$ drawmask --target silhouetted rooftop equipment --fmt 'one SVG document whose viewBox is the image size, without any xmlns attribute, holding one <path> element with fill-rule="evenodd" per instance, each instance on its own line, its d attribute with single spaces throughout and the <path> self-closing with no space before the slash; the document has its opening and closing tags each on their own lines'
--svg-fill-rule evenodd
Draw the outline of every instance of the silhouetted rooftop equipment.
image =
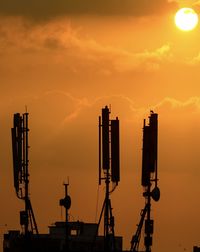
<svg viewBox="0 0 200 252">
<path fill-rule="evenodd" d="M 110 191 L 109 185 L 111 180 L 114 184 L 114 189 L 120 180 L 120 167 L 119 136 L 119 121 L 117 117 L 115 120 L 110 120 L 109 117 L 110 112 L 108 106 L 104 106 L 106 107 L 102 109 L 102 116 L 99 117 L 99 186 L 102 180 L 105 180 L 106 187 L 105 194 L 105 198 L 99 220 L 98 225 L 98 229 L 100 224 L 103 213 L 104 213 L 104 240 L 105 238 L 104 249 L 106 251 L 111 251 L 115 250 L 115 244 L 114 223 L 114 217 L 112 214 L 112 209 L 111 205 L 110 194 L 113 190 Z"/>
<path fill-rule="evenodd" d="M 103 180 L 106 178 L 101 176 L 102 170 L 102 168 L 104 173 L 108 172 L 111 177 L 112 182 L 116 183 L 117 185 L 120 180 L 120 159 L 119 144 L 120 146 L 119 139 L 119 121 L 117 117 L 115 120 L 110 120 L 109 117 L 110 112 L 108 107 L 106 105 L 106 107 L 102 109 L 102 115 L 99 119 L 99 184 L 101 184 L 101 180 Z M 110 168 L 111 166 L 111 170 L 110 172 Z"/>
<path fill-rule="evenodd" d="M 111 180 L 117 184 L 120 180 L 120 161 L 119 144 L 119 121 L 117 117 L 116 120 L 111 120 Z"/>
<path fill-rule="evenodd" d="M 22 121 L 19 113 L 15 114 L 14 115 L 14 123 L 13 121 L 14 126 L 11 130 L 12 134 L 12 144 L 13 160 L 13 164 L 14 182 L 14 186 L 17 194 L 18 196 L 19 189 L 19 185 L 22 181 Z"/>
<path fill-rule="evenodd" d="M 24 200 L 25 204 L 25 209 L 22 211 L 20 211 L 20 223 L 24 229 L 24 233 L 25 237 L 28 237 L 30 233 L 36 232 L 38 235 L 38 230 L 36 222 L 31 203 L 29 195 L 29 166 L 28 151 L 29 147 L 28 142 L 28 131 L 29 133 L 28 124 L 28 112 L 21 115 L 19 113 L 15 113 L 13 119 L 13 128 L 11 129 L 12 137 L 13 164 L 14 180 L 14 185 L 16 192 L 18 198 Z"/>
<path fill-rule="evenodd" d="M 108 108 L 107 106 L 103 109 L 102 110 L 102 148 L 103 160 L 103 164 L 102 168 L 106 170 L 108 170 L 110 167 L 110 158 L 109 141 L 109 113 L 110 113 Z"/>
<path fill-rule="evenodd" d="M 151 174 L 152 173 L 156 172 L 155 173 L 157 177 L 157 151 L 158 125 L 158 115 L 152 112 L 149 118 L 149 125 L 146 125 L 146 123 L 144 119 L 143 136 L 143 143 L 142 162 L 142 186 L 147 186 L 149 182 Z"/>
<path fill-rule="evenodd" d="M 69 181 L 68 183 L 64 183 L 65 189 L 65 197 L 62 199 L 60 199 L 60 206 L 63 206 L 65 209 L 65 225 L 66 235 L 65 239 L 66 243 L 65 246 L 65 250 L 68 251 L 69 249 L 69 234 L 70 236 L 69 231 L 69 217 L 68 210 L 70 209 L 71 205 L 71 198 L 68 193 L 68 191 Z"/>
<path fill-rule="evenodd" d="M 57 222 L 53 225 L 49 227 L 49 234 L 38 234 L 37 227 L 30 201 L 29 194 L 29 167 L 28 152 L 29 148 L 28 141 L 28 113 L 20 115 L 19 113 L 14 114 L 14 119 L 12 131 L 13 166 L 14 176 L 14 186 L 18 197 L 25 202 L 25 207 L 23 211 L 20 211 L 20 223 L 23 229 L 22 232 L 10 230 L 9 233 L 4 235 L 4 252 L 13 251 L 27 252 L 30 251 L 49 251 L 57 252 L 76 251 L 114 251 L 122 251 L 122 237 L 115 237 L 114 232 L 114 218 L 112 214 L 111 199 L 110 201 L 109 194 L 113 191 L 109 191 L 109 184 L 111 181 L 116 185 L 119 181 L 119 123 L 118 119 L 110 121 L 109 118 L 109 110 L 107 106 L 102 112 L 103 124 L 99 123 L 100 134 L 100 141 L 102 133 L 104 143 L 100 142 L 100 146 L 104 145 L 103 150 L 100 147 L 100 157 L 102 156 L 101 152 L 104 151 L 104 167 L 99 166 L 105 176 L 101 177 L 101 173 L 99 178 L 105 180 L 106 188 L 106 193 L 101 215 L 101 217 L 104 211 L 104 236 L 98 234 L 99 223 L 85 223 L 81 221 L 69 221 L 69 216 L 68 211 L 71 206 L 71 199 L 68 193 L 68 188 L 69 182 L 65 185 L 65 196 L 59 202 L 60 206 L 65 207 L 65 221 Z M 36 234 L 32 233 L 36 230 Z"/>
<path fill-rule="evenodd" d="M 157 169 L 157 160 L 158 128 L 158 115 L 152 111 L 149 118 L 149 123 L 147 126 L 144 119 L 143 135 L 143 139 L 142 162 L 142 180 L 141 182 L 144 189 L 143 195 L 145 198 L 145 206 L 141 213 L 141 219 L 137 228 L 137 230 L 131 241 L 131 251 L 138 252 L 141 235 L 141 230 L 145 221 L 145 227 L 144 234 L 145 232 L 144 240 L 144 244 L 147 252 L 151 252 L 152 240 L 154 222 L 151 218 L 151 197 L 155 202 L 159 201 L 160 197 L 160 191 L 157 185 L 158 180 Z M 154 187 L 152 190 L 151 188 L 154 183 Z"/>
</svg>

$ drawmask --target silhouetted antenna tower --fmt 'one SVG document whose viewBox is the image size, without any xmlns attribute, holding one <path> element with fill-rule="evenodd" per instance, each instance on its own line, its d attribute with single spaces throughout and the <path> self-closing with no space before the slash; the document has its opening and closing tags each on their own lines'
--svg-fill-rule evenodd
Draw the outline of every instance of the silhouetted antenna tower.
<svg viewBox="0 0 200 252">
<path fill-rule="evenodd" d="M 29 234 L 34 233 L 38 234 L 38 230 L 35 218 L 30 199 L 29 194 L 29 165 L 28 152 L 29 148 L 28 141 L 28 131 L 29 133 L 28 124 L 28 112 L 21 115 L 18 113 L 14 114 L 13 128 L 11 129 L 12 137 L 13 164 L 14 178 L 14 185 L 18 199 L 24 200 L 25 205 L 25 209 L 22 211 L 20 211 L 20 223 L 23 229 L 25 237 L 28 237 Z"/>
<path fill-rule="evenodd" d="M 64 198 L 60 200 L 60 203 L 59 201 L 61 207 L 63 206 L 65 209 L 65 222 L 66 238 L 66 242 L 65 251 L 69 251 L 69 234 L 70 236 L 69 229 L 69 215 L 68 210 L 70 209 L 71 205 L 71 199 L 68 193 L 69 180 L 68 183 L 65 183 L 63 184 L 65 188 L 65 196 Z"/>
<path fill-rule="evenodd" d="M 106 187 L 105 193 L 105 197 L 103 205 L 98 224 L 98 229 L 100 224 L 103 213 L 104 215 L 104 251 L 115 251 L 115 245 L 114 222 L 114 217 L 112 214 L 112 210 L 110 197 L 110 193 L 114 191 L 114 189 L 113 190 L 110 191 L 110 182 L 112 181 L 114 184 L 114 188 L 115 188 L 120 180 L 120 162 L 119 155 L 120 157 L 119 148 L 119 121 L 117 117 L 115 120 L 110 120 L 109 117 L 110 112 L 107 106 L 102 109 L 102 114 L 99 118 L 99 185 L 101 185 L 101 181 L 104 180 Z"/>
<path fill-rule="evenodd" d="M 144 232 L 145 234 L 144 238 L 145 252 L 151 252 L 153 229 L 154 220 L 151 217 L 151 197 L 155 201 L 159 201 L 160 197 L 160 191 L 157 185 L 158 180 L 157 169 L 157 154 L 158 132 L 158 115 L 152 111 L 149 118 L 149 125 L 146 125 L 146 121 L 144 120 L 143 135 L 143 139 L 142 162 L 142 179 L 141 183 L 144 189 L 143 195 L 145 198 L 145 206 L 141 213 L 141 218 L 139 223 L 135 234 L 132 239 L 131 244 L 131 251 L 138 252 L 141 235 L 141 230 L 145 221 L 145 228 Z M 152 185 L 154 187 L 152 190 Z"/>
</svg>

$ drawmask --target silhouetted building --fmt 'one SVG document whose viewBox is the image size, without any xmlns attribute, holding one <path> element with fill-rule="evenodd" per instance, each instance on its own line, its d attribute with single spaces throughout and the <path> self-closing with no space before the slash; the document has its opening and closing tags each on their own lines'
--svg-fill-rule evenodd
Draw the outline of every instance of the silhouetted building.
<svg viewBox="0 0 200 252">
<path fill-rule="evenodd" d="M 49 234 L 32 234 L 29 238 L 25 238 L 19 231 L 9 230 L 8 234 L 4 234 L 4 242 L 3 246 L 4 252 L 23 252 L 27 251 L 48 252 L 59 252 L 66 251 L 65 247 L 66 241 L 66 222 L 57 222 L 53 225 L 49 226 Z M 68 240 L 68 251 L 104 251 L 104 236 L 99 236 L 97 232 L 97 223 L 86 223 L 77 221 L 75 222 L 68 222 L 68 233 L 69 231 Z M 115 237 L 115 251 L 122 251 L 122 237 L 117 236 L 119 237 Z"/>
<path fill-rule="evenodd" d="M 193 248 L 193 252 L 200 252 L 200 247 L 194 246 Z"/>
</svg>

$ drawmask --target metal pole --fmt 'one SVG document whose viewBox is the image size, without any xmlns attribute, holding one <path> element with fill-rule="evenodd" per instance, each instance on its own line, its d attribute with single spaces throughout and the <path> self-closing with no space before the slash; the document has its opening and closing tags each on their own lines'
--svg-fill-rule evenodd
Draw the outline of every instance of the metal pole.
<svg viewBox="0 0 200 252">
<path fill-rule="evenodd" d="M 101 118 L 99 115 L 99 185 L 101 185 L 101 172 L 102 166 L 101 162 L 102 158 L 101 153 L 102 149 L 101 144 L 102 139 L 101 141 Z"/>
<path fill-rule="evenodd" d="M 66 232 L 66 251 L 70 250 L 69 249 L 69 236 L 68 221 L 68 209 L 69 208 L 65 207 L 65 218 Z M 69 183 L 66 183 L 64 184 L 65 188 L 65 198 L 67 198 L 68 194 L 68 187 Z"/>
<path fill-rule="evenodd" d="M 105 246 L 104 251 L 110 251 L 109 242 L 109 182 L 110 184 L 109 177 L 109 171 L 107 168 L 106 173 L 106 178 L 105 182 L 106 184 L 106 188 L 105 203 L 106 201 L 105 207 L 104 220 L 104 224 L 105 232 L 104 230 L 105 240 Z"/>
<path fill-rule="evenodd" d="M 28 175 L 29 177 L 28 170 L 28 113 L 24 113 L 26 114 L 23 114 L 22 123 L 23 127 L 22 131 L 23 137 L 22 136 L 23 146 L 23 169 L 24 173 L 25 191 L 25 211 L 26 215 L 25 230 L 25 234 L 26 238 L 28 236 L 29 218 L 29 213 L 28 215 L 29 207 L 29 193 L 28 182 L 29 184 Z"/>
<path fill-rule="evenodd" d="M 151 193 L 150 195 L 151 189 L 151 184 L 149 181 L 147 192 L 147 231 L 146 235 L 147 239 L 146 248 L 146 252 L 151 252 L 151 247 L 150 243 L 151 237 L 150 227 L 151 215 Z"/>
</svg>

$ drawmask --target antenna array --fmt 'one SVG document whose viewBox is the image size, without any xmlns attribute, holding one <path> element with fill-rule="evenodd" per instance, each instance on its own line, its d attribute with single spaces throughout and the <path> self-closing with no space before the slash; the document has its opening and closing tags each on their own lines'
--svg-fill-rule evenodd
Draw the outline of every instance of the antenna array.
<svg viewBox="0 0 200 252">
<path fill-rule="evenodd" d="M 99 184 L 101 184 L 101 180 L 105 180 L 106 178 L 107 172 L 111 181 L 117 185 L 120 180 L 120 163 L 119 142 L 119 121 L 117 116 L 115 120 L 110 120 L 109 117 L 110 112 L 108 107 L 106 105 L 106 107 L 102 109 L 102 115 L 99 119 Z M 103 172 L 103 177 L 102 174 L 102 170 Z M 111 172 L 110 170 L 111 167 Z"/>
<path fill-rule="evenodd" d="M 104 251 L 115 251 L 115 244 L 114 223 L 114 217 L 112 214 L 112 210 L 110 197 L 110 193 L 115 190 L 110 191 L 110 184 L 111 180 L 116 188 L 120 179 L 120 169 L 119 136 L 119 121 L 117 117 L 115 120 L 110 120 L 109 116 L 110 114 L 109 108 L 107 106 L 102 109 L 102 114 L 99 118 L 99 185 L 101 185 L 101 181 L 104 179 L 106 187 L 105 193 L 105 197 L 103 205 L 98 224 L 98 229 L 104 212 Z"/>
<path fill-rule="evenodd" d="M 144 244 L 147 252 L 151 252 L 152 240 L 154 220 L 151 217 L 151 197 L 155 201 L 159 201 L 160 197 L 160 191 L 157 185 L 158 180 L 157 169 L 157 155 L 158 133 L 158 115 L 152 111 L 149 118 L 149 123 L 150 124 L 146 125 L 146 121 L 144 120 L 143 135 L 143 139 L 142 162 L 142 176 L 141 183 L 144 189 L 143 195 L 145 199 L 145 206 L 143 210 L 142 208 L 141 214 L 141 218 L 137 228 L 137 230 L 131 241 L 131 251 L 138 251 L 142 228 L 145 221 L 145 231 Z M 153 184 L 154 188 L 152 189 Z"/>
<path fill-rule="evenodd" d="M 12 137 L 12 141 L 13 163 L 14 185 L 18 199 L 24 200 L 25 206 L 24 211 L 20 211 L 20 224 L 22 225 L 25 236 L 29 236 L 27 235 L 35 231 L 38 235 L 38 230 L 31 203 L 29 195 L 29 166 L 28 151 L 29 147 L 28 142 L 28 131 L 29 133 L 28 124 L 28 112 L 21 115 L 19 113 L 15 113 L 13 120 L 13 128 L 11 129 Z"/>
</svg>

